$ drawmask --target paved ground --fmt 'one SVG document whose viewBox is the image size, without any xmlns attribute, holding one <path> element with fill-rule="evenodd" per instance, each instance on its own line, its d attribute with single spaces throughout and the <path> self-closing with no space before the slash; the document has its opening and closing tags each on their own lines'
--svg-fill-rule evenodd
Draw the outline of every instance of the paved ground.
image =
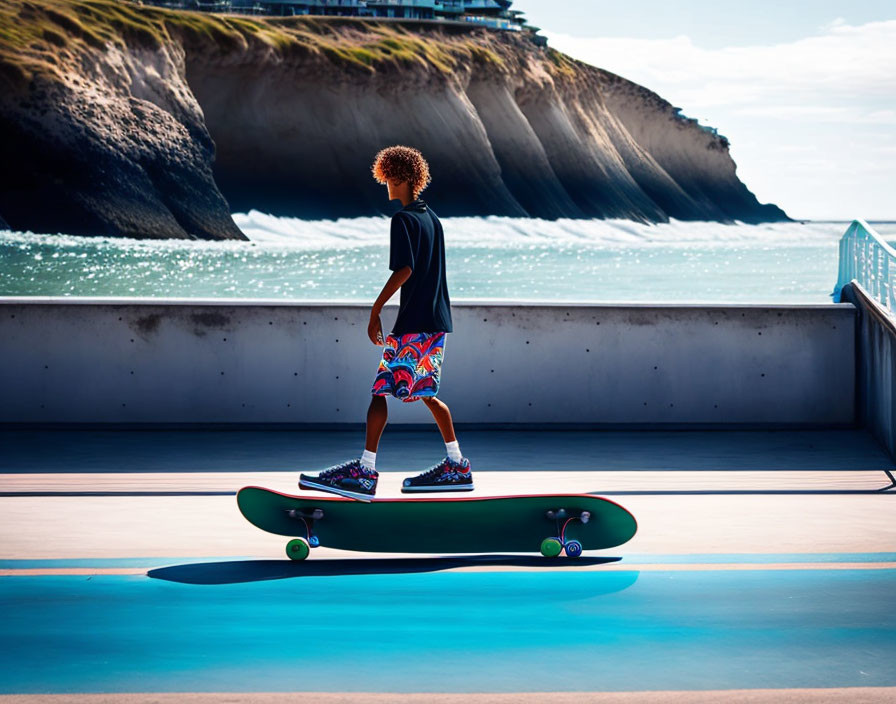
<svg viewBox="0 0 896 704">
<path fill-rule="evenodd" d="M 284 538 L 259 532 L 238 514 L 233 493 L 249 483 L 294 493 L 298 469 L 313 471 L 356 454 L 360 433 L 121 432 L 0 432 L 0 605 L 6 614 L 0 670 L 0 692 L 38 695 L 68 692 L 229 691 L 228 701 L 268 701 L 268 696 L 245 691 L 323 689 L 353 689 L 352 700 L 386 701 L 377 692 L 404 692 L 396 701 L 427 701 L 428 664 L 447 642 L 492 669 L 457 680 L 456 691 L 468 693 L 587 689 L 575 701 L 715 701 L 711 690 L 726 690 L 727 701 L 882 701 L 896 697 L 896 627 L 891 596 L 896 585 L 896 492 L 885 492 L 893 465 L 865 431 L 739 432 L 461 432 L 461 448 L 473 459 L 478 495 L 559 491 L 594 492 L 613 497 L 637 517 L 640 531 L 626 546 L 587 555 L 574 565 L 521 555 L 455 557 L 358 554 L 320 548 L 302 565 L 283 560 Z M 397 496 L 401 478 L 436 461 L 442 448 L 434 432 L 386 432 L 380 454 L 380 496 Z M 347 647 L 383 654 L 353 678 L 325 677 L 320 658 L 337 657 Z M 462 586 L 473 621 L 415 600 L 417 593 L 449 589 Z M 375 592 L 376 603 L 346 610 L 343 600 Z M 475 639 L 462 639 L 455 629 L 459 618 Z M 296 628 L 312 646 L 295 649 Z M 510 701 L 495 694 L 479 694 L 480 701 Z M 565 662 L 581 673 L 561 678 Z M 406 629 L 423 616 L 429 628 Z M 257 625 L 268 614 L 280 614 L 265 626 Z M 597 695 L 599 689 L 636 691 Z M 647 670 L 625 669 L 633 660 Z M 57 665 L 46 669 L 48 651 Z"/>
<path fill-rule="evenodd" d="M 475 473 L 476 495 L 499 495 L 503 493 L 593 492 L 612 497 L 636 515 L 640 527 L 634 539 L 613 554 L 698 555 L 708 553 L 841 553 L 896 552 L 896 523 L 892 518 L 896 494 L 878 492 L 889 483 L 882 471 L 828 472 L 537 472 L 482 472 Z M 234 494 L 241 486 L 258 485 L 295 494 L 296 473 L 235 473 L 41 474 L 0 475 L 5 496 L 0 497 L 0 524 L 4 538 L 0 546 L 0 560 L 21 559 L 238 556 L 281 558 L 285 538 L 261 532 L 246 522 L 237 510 Z M 400 496 L 401 472 L 381 473 L 380 497 Z M 348 553 L 320 548 L 314 556 L 365 557 L 359 553 Z"/>
</svg>

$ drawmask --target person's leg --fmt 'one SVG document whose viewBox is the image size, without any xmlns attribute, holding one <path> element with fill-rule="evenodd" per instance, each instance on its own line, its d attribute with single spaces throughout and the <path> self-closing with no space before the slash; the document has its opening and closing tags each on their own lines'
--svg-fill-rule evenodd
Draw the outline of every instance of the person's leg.
<svg viewBox="0 0 896 704">
<path fill-rule="evenodd" d="M 450 411 L 448 406 L 435 397 L 421 397 L 433 415 L 445 442 L 447 457 L 437 464 L 416 477 L 405 478 L 402 485 L 402 492 L 433 491 L 467 491 L 474 490 L 470 461 L 462 456 L 455 434 Z"/>
<path fill-rule="evenodd" d="M 383 431 L 387 423 L 388 415 L 387 403 L 385 396 L 379 395 L 372 395 L 371 401 L 367 415 L 366 437 L 365 448 L 367 451 L 375 454 Z"/>
<path fill-rule="evenodd" d="M 375 466 L 375 457 L 377 445 L 387 421 L 387 406 L 385 397 L 373 394 L 368 412 L 366 448 L 360 459 L 354 459 L 328 468 L 316 475 L 300 474 L 299 483 L 300 488 L 330 492 L 364 501 L 372 500 L 375 494 L 378 477 Z"/>
<path fill-rule="evenodd" d="M 439 400 L 437 397 L 423 397 L 423 401 L 432 413 L 445 442 L 448 443 L 456 441 L 456 438 L 450 411 L 447 405 Z"/>
</svg>

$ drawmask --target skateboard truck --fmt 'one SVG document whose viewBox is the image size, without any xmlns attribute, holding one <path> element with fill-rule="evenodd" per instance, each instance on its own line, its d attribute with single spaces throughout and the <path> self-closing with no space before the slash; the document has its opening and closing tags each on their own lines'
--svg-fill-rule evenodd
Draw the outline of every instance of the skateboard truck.
<svg viewBox="0 0 896 704">
<path fill-rule="evenodd" d="M 592 514 L 588 511 L 581 511 L 576 515 L 572 515 L 564 508 L 547 510 L 545 514 L 546 518 L 555 522 L 557 535 L 543 539 L 541 546 L 541 553 L 548 557 L 557 557 L 564 549 L 568 557 L 579 557 L 582 552 L 582 545 L 578 540 L 565 540 L 565 531 L 567 526 L 571 521 L 578 520 L 584 524 L 590 521 Z"/>
<path fill-rule="evenodd" d="M 289 517 L 293 519 L 302 521 L 306 530 L 306 541 L 308 547 L 318 547 L 320 543 L 318 538 L 314 533 L 314 521 L 324 518 L 324 511 L 318 507 L 311 509 L 288 509 L 286 512 Z"/>
<path fill-rule="evenodd" d="M 309 518 L 313 520 L 316 519 L 322 519 L 324 515 L 323 509 L 318 508 L 312 509 L 288 509 L 287 512 L 291 518 Z"/>
</svg>

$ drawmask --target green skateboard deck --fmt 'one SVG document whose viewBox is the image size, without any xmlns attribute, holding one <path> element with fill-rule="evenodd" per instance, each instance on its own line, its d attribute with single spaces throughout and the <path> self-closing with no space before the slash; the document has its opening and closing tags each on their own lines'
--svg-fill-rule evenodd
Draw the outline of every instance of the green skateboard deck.
<svg viewBox="0 0 896 704">
<path fill-rule="evenodd" d="M 626 509 L 610 500 L 588 494 L 549 494 L 493 497 L 438 497 L 378 499 L 365 503 L 341 497 L 294 496 L 250 485 L 237 493 L 238 508 L 249 522 L 264 531 L 296 538 L 287 545 L 287 554 L 293 559 L 305 559 L 312 548 L 318 545 L 356 551 L 426 553 L 539 552 L 552 558 L 565 551 L 569 557 L 578 557 L 584 549 L 596 550 L 618 546 L 632 538 L 637 530 L 636 520 Z"/>
</svg>

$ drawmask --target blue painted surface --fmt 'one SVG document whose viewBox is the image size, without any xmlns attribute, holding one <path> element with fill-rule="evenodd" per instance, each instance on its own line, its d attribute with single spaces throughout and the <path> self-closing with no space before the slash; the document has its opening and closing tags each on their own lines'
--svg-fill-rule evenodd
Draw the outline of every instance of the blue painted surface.
<svg viewBox="0 0 896 704">
<path fill-rule="evenodd" d="M 443 572 L 315 576 L 208 585 L 188 584 L 140 576 L 78 577 L 7 577 L 0 582 L 0 689 L 3 693 L 165 691 L 533 691 L 896 686 L 896 618 L 892 609 L 896 570 L 849 570 L 721 571 L 679 572 Z M 216 570 L 215 562 L 194 569 Z"/>
</svg>

